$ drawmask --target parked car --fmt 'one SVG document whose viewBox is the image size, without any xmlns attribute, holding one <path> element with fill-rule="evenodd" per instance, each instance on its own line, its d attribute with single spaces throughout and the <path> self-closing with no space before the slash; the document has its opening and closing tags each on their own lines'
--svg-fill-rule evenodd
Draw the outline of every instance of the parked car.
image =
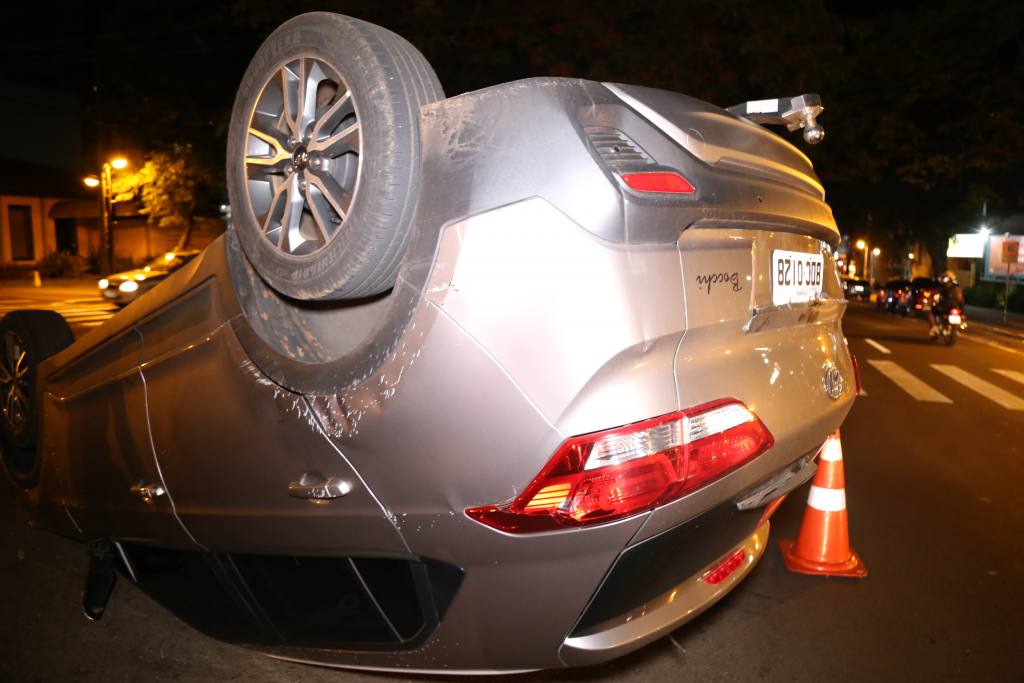
<svg viewBox="0 0 1024 683">
<path fill-rule="evenodd" d="M 845 291 L 847 299 L 857 299 L 861 301 L 867 301 L 871 293 L 871 285 L 867 280 L 859 279 L 849 279 L 845 281 Z"/>
<path fill-rule="evenodd" d="M 103 298 L 122 306 L 132 302 L 164 279 L 199 255 L 200 250 L 177 250 L 167 252 L 141 268 L 112 274 L 99 280 L 98 287 Z"/>
<path fill-rule="evenodd" d="M 924 311 L 931 296 L 937 291 L 938 285 L 934 279 L 921 277 L 912 278 L 910 285 L 902 290 L 898 310 L 903 315 L 910 315 L 919 314 Z"/>
<path fill-rule="evenodd" d="M 887 311 L 894 312 L 899 304 L 901 298 L 910 285 L 910 281 L 903 279 L 894 279 L 888 281 L 880 293 L 876 303 L 879 309 Z"/>
<path fill-rule="evenodd" d="M 312 12 L 285 23 L 262 46 L 242 79 L 229 128 L 227 173 L 234 223 L 226 234 L 132 305 L 71 345 L 68 327 L 52 313 L 15 311 L 0 320 L 0 337 L 8 341 L 4 394 L 15 399 L 0 425 L 5 467 L 23 491 L 33 524 L 86 542 L 90 560 L 82 602 L 88 616 L 99 619 L 120 574 L 202 632 L 288 660 L 379 670 L 490 673 L 593 664 L 625 654 L 676 629 L 721 598 L 752 570 L 767 547 L 771 514 L 786 493 L 810 478 L 819 448 L 842 422 L 854 401 L 854 369 L 840 324 L 846 306 L 832 254 L 840 235 L 808 157 L 760 124 L 803 126 L 805 140 L 820 140 L 818 96 L 786 97 L 723 109 L 674 92 L 564 78 L 531 78 L 445 99 L 433 71 L 415 48 L 386 29 L 338 15 Z"/>
</svg>

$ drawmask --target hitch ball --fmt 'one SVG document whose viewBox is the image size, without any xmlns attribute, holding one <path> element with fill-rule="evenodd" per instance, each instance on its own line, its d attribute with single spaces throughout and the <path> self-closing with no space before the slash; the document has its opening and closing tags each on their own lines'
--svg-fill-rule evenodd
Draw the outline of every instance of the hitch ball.
<svg viewBox="0 0 1024 683">
<path fill-rule="evenodd" d="M 816 144 L 822 141 L 826 135 L 823 127 L 817 123 L 815 115 L 811 114 L 803 117 L 801 124 L 801 128 L 803 128 L 803 139 L 809 144 Z"/>
</svg>

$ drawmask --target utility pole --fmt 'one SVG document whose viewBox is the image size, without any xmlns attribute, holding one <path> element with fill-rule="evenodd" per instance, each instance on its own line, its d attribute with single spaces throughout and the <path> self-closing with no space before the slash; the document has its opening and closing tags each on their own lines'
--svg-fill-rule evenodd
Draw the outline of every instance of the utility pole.
<svg viewBox="0 0 1024 683">
<path fill-rule="evenodd" d="M 128 165 L 127 160 L 121 157 L 117 157 L 103 164 L 99 177 L 91 176 L 85 178 L 84 182 L 87 187 L 94 188 L 99 187 L 99 213 L 101 224 L 101 237 L 100 266 L 101 274 L 108 275 L 114 270 L 114 251 L 112 225 L 113 211 L 112 169 L 122 170 Z"/>
<path fill-rule="evenodd" d="M 111 164 L 104 162 L 100 177 L 101 182 L 100 197 L 101 237 L 102 241 L 101 258 L 101 274 L 108 275 L 113 271 L 114 262 L 113 255 L 113 240 L 111 215 L 112 211 L 111 190 L 112 181 L 111 174 Z"/>
</svg>

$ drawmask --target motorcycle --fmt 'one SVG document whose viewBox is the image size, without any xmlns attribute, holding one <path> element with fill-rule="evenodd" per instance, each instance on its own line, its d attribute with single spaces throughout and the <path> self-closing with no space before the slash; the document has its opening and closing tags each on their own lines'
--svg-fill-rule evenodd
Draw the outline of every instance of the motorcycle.
<svg viewBox="0 0 1024 683">
<path fill-rule="evenodd" d="M 953 307 L 946 311 L 934 308 L 939 299 L 939 294 L 933 294 L 926 310 L 933 309 L 935 316 L 935 324 L 938 332 L 932 335 L 933 340 L 942 341 L 948 346 L 955 344 L 958 333 L 967 329 L 966 316 L 961 308 Z"/>
</svg>

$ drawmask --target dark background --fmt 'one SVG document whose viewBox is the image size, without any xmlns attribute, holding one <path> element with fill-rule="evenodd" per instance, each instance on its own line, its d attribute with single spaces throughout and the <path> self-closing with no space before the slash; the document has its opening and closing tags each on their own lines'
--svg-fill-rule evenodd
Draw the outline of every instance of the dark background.
<svg viewBox="0 0 1024 683">
<path fill-rule="evenodd" d="M 941 260 L 947 234 L 977 228 L 985 201 L 991 218 L 1024 213 L 1024 93 L 1024 4 L 980 1 L 863 3 L 800 0 L 783 4 L 748 1 L 596 3 L 581 0 L 444 2 L 440 1 L 237 2 L 82 3 L 66 8 L 38 2 L 5 11 L 6 32 L 0 47 L 0 78 L 8 95 L 0 121 L 11 145 L 43 156 L 48 142 L 64 138 L 45 129 L 49 106 L 77 111 L 81 122 L 79 160 L 83 176 L 115 152 L 138 154 L 175 145 L 188 145 L 222 184 L 225 135 L 236 86 L 257 45 L 284 19 L 307 10 L 333 10 L 380 24 L 405 36 L 432 61 L 448 96 L 522 77 L 556 74 L 674 89 L 725 106 L 747 100 L 818 91 L 823 97 L 826 142 L 813 148 L 790 136 L 815 162 L 843 231 L 898 250 L 912 240 L 924 240 Z M 36 90 L 69 96 L 47 106 Z M 31 88 L 33 106 L 18 106 L 23 88 Z M 208 195 L 225 195 L 217 180 Z"/>
</svg>

